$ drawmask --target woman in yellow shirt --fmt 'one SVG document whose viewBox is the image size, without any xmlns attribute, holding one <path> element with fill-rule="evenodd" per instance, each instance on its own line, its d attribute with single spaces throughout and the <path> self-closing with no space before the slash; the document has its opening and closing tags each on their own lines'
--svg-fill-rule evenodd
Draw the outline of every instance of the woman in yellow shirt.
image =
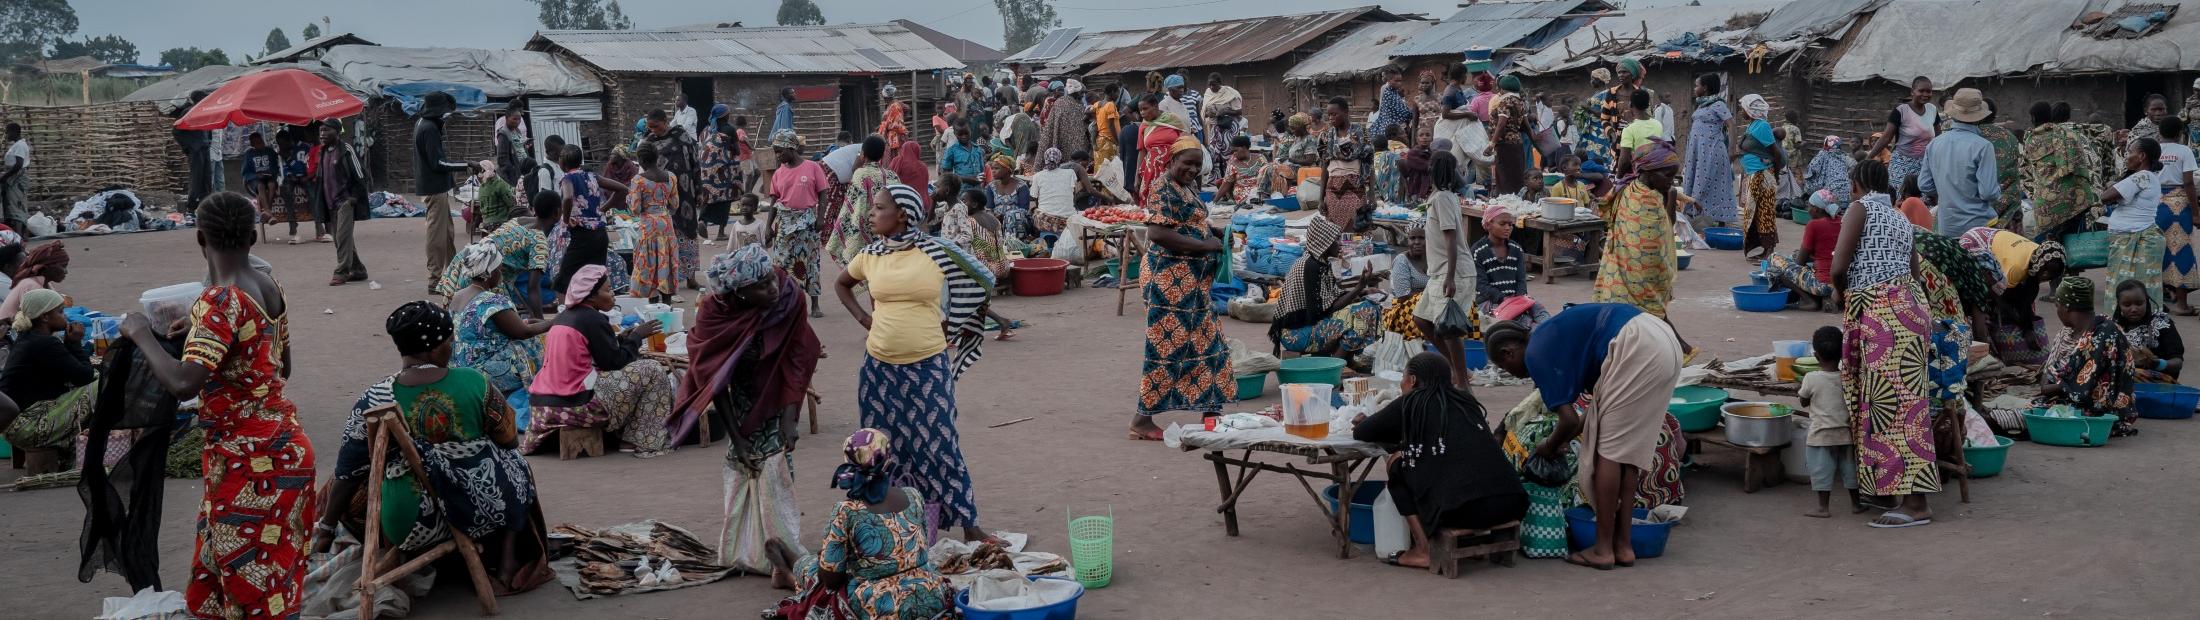
<svg viewBox="0 0 2200 620">
<path fill-rule="evenodd" d="M 994 280 L 982 263 L 951 244 L 941 243 L 917 228 L 929 215 L 921 194 L 910 186 L 895 184 L 874 195 L 867 222 L 875 239 L 853 258 L 835 284 L 837 295 L 848 311 L 867 331 L 865 360 L 859 378 L 859 413 L 862 426 L 883 429 L 896 440 L 892 447 L 895 479 L 910 479 L 924 497 L 940 503 L 939 528 L 962 525 L 967 540 L 975 542 L 990 538 L 979 526 L 968 470 L 961 452 L 956 427 L 955 381 L 982 355 L 983 315 Z M 857 301 L 855 288 L 866 282 L 873 307 L 867 310 Z"/>
</svg>

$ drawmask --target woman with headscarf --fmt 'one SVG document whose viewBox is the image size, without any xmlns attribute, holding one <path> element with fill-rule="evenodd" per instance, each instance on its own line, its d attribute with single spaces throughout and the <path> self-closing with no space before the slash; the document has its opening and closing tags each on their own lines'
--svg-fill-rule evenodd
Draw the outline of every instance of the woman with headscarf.
<svg viewBox="0 0 2200 620">
<path fill-rule="evenodd" d="M 417 554 L 451 537 L 453 527 L 483 546 L 480 556 L 498 597 L 528 591 L 555 578 L 547 564 L 549 547 L 533 474 L 525 457 L 517 451 L 521 428 L 505 397 L 482 372 L 452 365 L 454 325 L 450 314 L 430 301 L 413 301 L 399 307 L 386 320 L 385 329 L 401 355 L 401 370 L 370 386 L 357 400 L 346 422 L 329 493 L 330 503 L 317 522 L 312 549 L 325 553 L 343 526 L 356 538 L 364 538 L 369 498 L 366 486 L 371 475 L 383 476 L 378 513 L 382 545 L 405 554 Z M 384 472 L 371 471 L 372 448 L 365 418 L 370 411 L 393 406 L 415 445 L 425 480 L 406 467 L 397 447 L 390 447 Z"/>
<path fill-rule="evenodd" d="M 633 177 L 641 172 L 643 167 L 636 159 L 635 152 L 639 145 L 634 147 L 622 146 L 614 147 L 613 152 L 603 168 L 603 177 L 622 183 L 629 183 Z M 630 202 L 630 190 L 623 186 L 615 189 L 606 188 L 603 208 L 611 212 L 632 212 L 633 206 Z"/>
<path fill-rule="evenodd" d="M 1592 96 L 1586 104 L 1581 125 L 1581 152 L 1584 164 L 1595 164 L 1600 167 L 1608 167 L 1614 163 L 1614 151 L 1620 134 L 1625 124 L 1630 103 L 1635 90 L 1646 90 L 1641 85 L 1645 74 L 1640 61 L 1633 58 L 1621 57 L 1615 64 L 1614 71 L 1616 75 L 1610 87 Z M 1657 100 L 1653 90 L 1651 100 Z"/>
<path fill-rule="evenodd" d="M 1038 146 L 1041 153 L 1055 148 L 1064 154 L 1089 150 L 1087 133 L 1088 119 L 1084 98 L 1084 86 L 1076 80 L 1067 80 L 1063 93 L 1047 115 L 1041 130 Z"/>
<path fill-rule="evenodd" d="M 1365 165 L 1375 149 L 1363 127 L 1352 124 L 1349 100 L 1336 96 L 1327 102 L 1326 125 L 1314 138 L 1318 151 L 1317 158 L 1324 167 L 1322 213 L 1345 232 L 1356 231 L 1356 223 L 1363 208 L 1372 209 L 1367 200 L 1368 186 Z"/>
<path fill-rule="evenodd" d="M 988 203 L 988 209 L 1001 221 L 1003 230 L 1011 238 L 1026 239 L 1034 236 L 1032 225 L 1034 215 L 1032 209 L 1033 195 L 1031 186 L 1016 174 L 1016 161 L 1008 156 L 996 156 L 988 162 L 993 169 L 992 179 L 983 187 Z"/>
<path fill-rule="evenodd" d="M 1666 304 L 1672 300 L 1674 273 L 1677 269 L 1677 251 L 1672 229 L 1677 204 L 1672 189 L 1682 159 L 1673 144 L 1653 138 L 1650 143 L 1637 149 L 1632 156 L 1636 176 L 1606 199 L 1610 220 L 1603 257 L 1594 284 L 1593 301 L 1630 304 L 1653 316 L 1669 320 Z"/>
<path fill-rule="evenodd" d="M 1040 170 L 1031 176 L 1028 186 L 1034 208 L 1030 214 L 1033 233 L 1053 233 L 1058 235 L 1066 228 L 1069 217 L 1078 212 L 1078 200 L 1080 171 L 1075 164 L 1063 165 L 1064 152 L 1059 149 L 1047 149 L 1042 153 Z"/>
<path fill-rule="evenodd" d="M 1401 389 L 1406 393 L 1375 413 L 1353 421 L 1353 439 L 1383 445 L 1396 455 L 1388 465 L 1387 488 L 1400 514 L 1406 516 L 1412 546 L 1383 560 L 1390 565 L 1428 568 L 1429 533 L 1449 529 L 1483 529 L 1520 520 L 1528 512 L 1529 499 L 1489 426 L 1483 406 L 1467 391 L 1453 386 L 1448 362 L 1435 353 L 1420 353 L 1409 359 Z"/>
<path fill-rule="evenodd" d="M 529 386 L 530 424 L 520 452 L 530 453 L 551 434 L 562 429 L 596 428 L 621 435 L 623 450 L 645 459 L 669 453 L 672 449 L 667 430 L 674 388 L 662 365 L 639 355 L 645 339 L 661 331 L 660 323 L 650 319 L 622 332 L 617 331 L 604 313 L 616 307 L 612 293 L 605 287 L 606 269 L 592 264 L 577 271 L 565 294 L 566 311 L 560 312 L 546 334 L 542 366 Z"/>
<path fill-rule="evenodd" d="M 1636 559 L 1630 544 L 1630 511 L 1651 486 L 1671 484 L 1671 501 L 1679 501 L 1678 464 L 1661 457 L 1662 445 L 1685 445 L 1667 438 L 1672 418 L 1665 413 L 1682 365 L 1682 345 L 1668 323 L 1627 304 L 1591 303 L 1566 308 L 1532 330 L 1507 321 L 1485 329 L 1484 341 L 1492 364 L 1515 376 L 1532 379 L 1539 397 L 1558 417 L 1554 429 L 1533 447 L 1533 459 L 1565 461 L 1568 446 L 1579 439 L 1575 480 L 1596 517 L 1597 543 L 1567 558 L 1567 562 L 1603 570 L 1632 565 Z M 1664 474 L 1666 463 L 1674 465 L 1670 478 L 1651 476 Z M 1584 412 L 1583 397 L 1592 395 Z"/>
<path fill-rule="evenodd" d="M 169 326 L 155 327 L 142 312 L 126 315 L 119 330 L 137 349 L 139 361 L 171 397 L 200 399 L 198 422 L 209 436 L 201 461 L 205 480 L 198 515 L 197 549 L 226 551 L 195 554 L 184 596 L 189 615 L 201 617 L 282 617 L 302 596 L 311 523 L 316 510 L 314 449 L 297 421 L 297 408 L 283 391 L 289 374 L 287 304 L 275 279 L 250 267 L 250 249 L 256 239 L 256 211 L 247 197 L 231 192 L 217 192 L 198 207 L 196 235 L 212 277 L 191 308 L 183 353 L 173 358 L 162 343 Z"/>
<path fill-rule="evenodd" d="M 931 183 L 930 167 L 922 161 L 919 146 L 915 141 L 904 141 L 896 151 L 892 159 L 885 167 L 894 173 L 901 183 L 912 187 L 923 188 L 929 187 Z M 927 195 L 926 200 L 929 205 L 931 200 Z"/>
<path fill-rule="evenodd" d="M 83 325 L 69 321 L 63 311 L 63 295 L 50 290 L 39 289 L 26 292 L 12 323 L 16 340 L 7 350 L 4 369 L 0 369 L 0 391 L 21 408 L 21 413 L 10 420 L 0 416 L 0 435 L 18 449 L 53 448 L 70 446 L 93 407 L 97 374 L 83 345 Z"/>
<path fill-rule="evenodd" d="M 1683 172 L 1683 193 L 1698 200 L 1702 213 L 1697 225 L 1739 222 L 1740 212 L 1735 191 L 1732 159 L 1729 155 L 1729 123 L 1733 115 L 1726 102 L 1721 74 L 1707 73 L 1698 76 L 1693 85 L 1694 104 Z M 1845 205 L 1848 199 L 1844 191 L 1841 199 Z M 1844 183 L 1847 176 L 1844 171 L 1841 175 Z"/>
<path fill-rule="evenodd" d="M 626 181 L 630 188 L 630 207 L 638 218 L 640 234 L 633 246 L 633 296 L 641 297 L 655 303 L 672 303 L 680 284 L 678 232 L 674 226 L 673 209 L 683 200 L 679 193 L 680 180 L 667 169 L 654 143 L 644 143 L 636 156 L 644 169 Z"/>
<path fill-rule="evenodd" d="M 1525 137 L 1532 132 L 1534 119 L 1527 106 L 1521 79 L 1514 75 L 1505 75 L 1497 80 L 1499 92 L 1490 99 L 1487 118 L 1491 143 L 1494 151 L 1492 192 L 1497 195 L 1519 193 L 1526 185 L 1526 177 L 1529 164 Z"/>
<path fill-rule="evenodd" d="M 2134 381 L 2141 383 L 2176 384 L 2181 374 L 2185 347 L 2182 337 L 2167 311 L 2145 295 L 2144 286 L 2133 279 L 2117 284 L 2115 320 L 2132 352 L 2132 373 Z"/>
<path fill-rule="evenodd" d="M 804 290 L 811 298 L 813 319 L 820 311 L 816 304 L 821 291 L 819 258 L 822 251 L 822 240 L 818 228 L 821 194 L 828 189 L 830 173 L 819 163 L 801 157 L 801 139 L 792 129 L 774 132 L 771 142 L 777 167 L 771 185 L 774 209 L 771 219 L 770 245 L 775 263 L 785 269 L 804 285 Z"/>
<path fill-rule="evenodd" d="M 1338 226 L 1321 217 L 1311 218 L 1303 245 L 1304 253 L 1286 276 L 1269 332 L 1278 352 L 1287 351 L 1349 360 L 1379 336 L 1381 306 L 1363 298 L 1365 283 L 1354 277 L 1348 288 L 1337 276 L 1331 263 L 1338 258 L 1340 230 Z"/>
<path fill-rule="evenodd" d="M 1138 164 L 1136 199 L 1141 206 L 1149 206 L 1155 195 L 1168 182 L 1173 147 L 1180 138 L 1191 136 L 1185 117 L 1162 111 L 1165 103 L 1174 101 L 1156 93 L 1140 99 L 1138 111 L 1144 122 L 1139 123 L 1139 134 L 1137 142 Z"/>
<path fill-rule="evenodd" d="M 1887 161 L 1890 186 L 1900 187 L 1908 177 L 1919 173 L 1929 144 L 1937 134 L 1939 109 L 1932 102 L 1934 91 L 1932 80 L 1920 75 L 1910 83 L 1909 97 L 1888 114 L 1885 129 L 1877 134 L 1867 152 L 1874 155 L 1891 147 L 1891 156 Z"/>
<path fill-rule="evenodd" d="M 509 220 L 478 242 L 492 247 L 496 251 L 498 276 L 491 285 L 502 294 L 515 310 L 524 311 L 524 317 L 540 318 L 548 315 L 542 309 L 546 288 L 547 271 L 556 264 L 551 261 L 549 243 L 542 233 L 515 220 Z M 437 281 L 435 292 L 453 297 L 476 280 L 459 261 L 454 260 Z M 557 194 L 545 190 L 535 197 L 537 218 L 553 218 Z M 456 309 L 462 307 L 455 302 L 448 307 Z"/>
<path fill-rule="evenodd" d="M 1150 246 L 1146 249 L 1146 277 L 1143 292 L 1148 310 L 1138 408 L 1129 427 L 1130 440 L 1160 440 L 1162 432 L 1151 417 L 1174 411 L 1193 411 L 1205 416 L 1220 415 L 1234 388 L 1228 349 L 1209 293 L 1227 242 L 1209 226 L 1207 206 L 1200 201 L 1197 189 L 1205 150 L 1197 140 L 1185 136 L 1171 146 L 1169 173 L 1149 204 L 1150 215 L 1145 223 Z"/>
<path fill-rule="evenodd" d="M 995 278 L 971 256 L 922 232 L 929 215 L 917 189 L 895 184 L 877 195 L 870 211 L 869 229 L 877 239 L 852 260 L 834 285 L 843 307 L 866 329 L 865 358 L 858 380 L 859 415 L 864 426 L 886 429 L 910 439 L 894 447 L 897 478 L 908 478 L 940 507 L 938 528 L 961 526 L 967 540 L 974 543 L 991 537 L 980 528 L 970 477 L 954 426 L 956 381 L 983 355 L 983 315 Z M 873 307 L 867 310 L 858 302 L 855 287 L 866 282 Z"/>
<path fill-rule="evenodd" d="M 522 215 L 514 188 L 497 174 L 498 169 L 493 161 L 484 159 L 476 163 L 475 179 L 479 184 L 476 194 L 474 209 L 478 221 L 470 234 L 479 235 L 495 230 L 512 219 Z"/>
<path fill-rule="evenodd" d="M 700 300 L 687 344 L 692 363 L 682 380 L 672 426 L 685 432 L 693 419 L 716 412 L 716 425 L 730 438 L 724 472 L 724 520 L 716 563 L 760 574 L 773 568 L 765 546 L 769 540 L 799 541 L 800 511 L 795 501 L 792 459 L 801 408 L 822 353 L 820 341 L 809 323 L 807 301 L 794 277 L 774 265 L 767 249 L 751 244 L 715 258 L 708 272 L 709 294 Z M 782 573 L 774 581 L 792 585 Z"/>
<path fill-rule="evenodd" d="M 716 240 L 727 241 L 726 227 L 732 203 L 744 194 L 740 158 L 741 147 L 737 132 L 730 118 L 730 108 L 725 104 L 715 104 L 710 111 L 711 126 L 700 135 L 697 172 L 700 195 L 694 199 L 703 205 L 700 215 L 700 223 L 705 227 L 713 225 L 720 227 Z"/>
<path fill-rule="evenodd" d="M 1870 522 L 1874 528 L 1899 528 L 1931 523 L 1926 494 L 1940 490 L 1930 406 L 1935 387 L 1930 366 L 1935 354 L 1932 329 L 1934 321 L 1918 279 L 1920 259 L 1914 249 L 1914 227 L 1894 207 L 1888 195 L 1875 191 L 1887 186 L 1876 162 L 1861 162 L 1854 173 L 1855 186 L 1869 192 L 1844 212 L 1831 275 L 1845 299 L 1845 354 L 1840 366 L 1860 462 L 1858 466 L 1859 490 L 1868 495 L 1898 498 L 1901 505 Z"/>
<path fill-rule="evenodd" d="M 2065 277 L 2056 293 L 2057 314 L 2066 330 L 2056 340 L 2041 373 L 2038 406 L 2069 405 L 2085 416 L 2116 416 L 2111 435 L 2117 437 L 2136 435 L 2133 378 L 2134 353 L 2123 332 L 2114 321 L 2095 312 L 2095 295 L 2093 280 L 2080 276 Z"/>
<path fill-rule="evenodd" d="M 5 300 L 0 302 L 0 317 L 12 317 L 20 310 L 24 294 L 32 290 L 53 289 L 53 285 L 66 280 L 69 272 L 70 258 L 62 242 L 53 241 L 29 249 L 25 254 L 20 265 L 13 273 L 13 284 Z"/>
<path fill-rule="evenodd" d="M 2045 320 L 2036 313 L 2035 306 L 2043 288 L 2062 276 L 2066 269 L 2067 251 L 2060 243 L 2053 241 L 2036 243 L 2020 234 L 2004 230 L 1982 227 L 1965 232 L 1957 242 L 1978 261 L 1984 274 L 1993 279 L 2000 297 L 1991 312 L 1995 322 L 1991 336 L 1992 354 L 2006 364 L 2018 366 L 2037 366 L 2047 359 Z"/>
<path fill-rule="evenodd" d="M 913 487 L 896 487 L 902 462 L 897 459 L 908 452 L 883 430 L 863 427 L 846 439 L 842 449 L 847 461 L 835 470 L 831 486 L 847 491 L 847 499 L 836 505 L 828 519 L 818 553 L 797 558 L 798 547 L 781 538 L 767 543 L 777 572 L 795 576 L 795 593 L 778 604 L 775 617 L 795 619 L 821 617 L 893 620 L 924 620 L 952 615 L 954 588 L 929 566 L 926 503 L 938 500 Z M 910 436 L 901 435 L 900 442 L 911 442 Z"/>
<path fill-rule="evenodd" d="M 1745 237 L 1743 257 L 1747 263 L 1772 256 L 1778 245 L 1777 215 L 1778 171 L 1787 167 L 1769 119 L 1770 104 L 1762 95 L 1750 94 L 1741 98 L 1741 107 L 1750 120 L 1741 137 L 1740 160 L 1744 174 L 1742 195 L 1744 211 L 1741 224 Z M 1764 252 L 1753 258 L 1750 252 L 1761 248 Z"/>
<path fill-rule="evenodd" d="M 500 284 L 504 278 L 506 253 L 492 242 L 486 241 L 463 247 L 453 265 L 465 279 L 466 285 L 453 293 L 447 308 L 457 312 L 453 365 L 481 372 L 500 393 L 508 395 L 523 393 L 540 367 L 543 353 L 541 336 L 552 328 L 550 321 L 526 319 Z M 519 428 L 527 428 L 528 412 L 521 409 L 517 418 Z"/>
<path fill-rule="evenodd" d="M 1279 189 L 1273 185 L 1268 160 L 1251 148 L 1251 139 L 1246 136 L 1240 135 L 1234 138 L 1229 151 L 1222 161 L 1222 173 L 1217 185 L 1218 202 L 1226 202 L 1249 206 L 1256 198 L 1264 200 Z"/>
<path fill-rule="evenodd" d="M 898 87 L 892 84 L 887 84 L 881 90 L 881 98 L 883 102 L 882 119 L 877 129 L 877 133 L 886 143 L 888 150 L 898 150 L 909 134 L 906 122 L 908 114 L 907 108 L 898 98 Z"/>
<path fill-rule="evenodd" d="M 883 194 L 889 186 L 903 184 L 898 175 L 884 166 L 888 152 L 884 139 L 874 135 L 865 138 L 861 145 L 862 158 L 848 181 L 827 246 L 833 254 L 845 265 L 859 255 L 861 250 L 873 241 L 868 225 L 869 211 L 877 196 Z"/>
</svg>

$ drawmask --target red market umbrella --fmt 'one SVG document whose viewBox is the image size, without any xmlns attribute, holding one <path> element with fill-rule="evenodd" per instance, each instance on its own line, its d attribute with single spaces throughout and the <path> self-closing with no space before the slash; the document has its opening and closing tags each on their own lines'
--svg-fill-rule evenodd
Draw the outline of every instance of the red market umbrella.
<svg viewBox="0 0 2200 620">
<path fill-rule="evenodd" d="M 173 126 L 179 130 L 212 130 L 264 121 L 293 125 L 303 125 L 316 120 L 346 117 L 361 112 L 365 106 L 361 100 L 318 75 L 300 69 L 278 69 L 246 75 L 223 85 L 197 104 Z"/>
</svg>

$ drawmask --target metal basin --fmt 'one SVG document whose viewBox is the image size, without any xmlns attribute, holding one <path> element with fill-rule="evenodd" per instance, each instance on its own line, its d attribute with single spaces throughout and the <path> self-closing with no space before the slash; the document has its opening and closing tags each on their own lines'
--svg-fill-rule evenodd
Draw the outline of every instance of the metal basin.
<svg viewBox="0 0 2200 620">
<path fill-rule="evenodd" d="M 1786 406 L 1763 402 L 1741 402 L 1728 404 L 1721 407 L 1721 413 L 1728 441 L 1736 445 L 1767 448 L 1785 446 L 1792 441 L 1793 424 L 1790 420 L 1791 414 Z"/>
</svg>

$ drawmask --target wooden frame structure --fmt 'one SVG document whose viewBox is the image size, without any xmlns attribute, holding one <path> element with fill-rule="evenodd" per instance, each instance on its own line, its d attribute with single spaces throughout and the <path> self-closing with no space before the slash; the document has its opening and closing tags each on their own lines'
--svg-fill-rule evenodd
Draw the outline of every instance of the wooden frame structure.
<svg viewBox="0 0 2200 620">
<path fill-rule="evenodd" d="M 395 405 L 385 405 L 363 413 L 372 451 L 367 486 L 368 498 L 361 573 L 355 589 L 360 598 L 360 615 L 363 620 L 374 620 L 374 595 L 397 580 L 414 573 L 455 550 L 462 556 L 484 616 L 499 615 L 499 609 L 494 590 L 475 543 L 460 527 L 449 525 L 450 538 L 433 546 L 400 565 L 387 571 L 377 570 L 381 565 L 396 560 L 400 550 L 392 548 L 385 554 L 380 548 L 382 539 L 380 510 L 387 454 L 392 442 L 398 446 L 409 469 L 418 480 L 421 497 L 434 502 L 433 488 L 427 481 L 421 458 Z"/>
</svg>

